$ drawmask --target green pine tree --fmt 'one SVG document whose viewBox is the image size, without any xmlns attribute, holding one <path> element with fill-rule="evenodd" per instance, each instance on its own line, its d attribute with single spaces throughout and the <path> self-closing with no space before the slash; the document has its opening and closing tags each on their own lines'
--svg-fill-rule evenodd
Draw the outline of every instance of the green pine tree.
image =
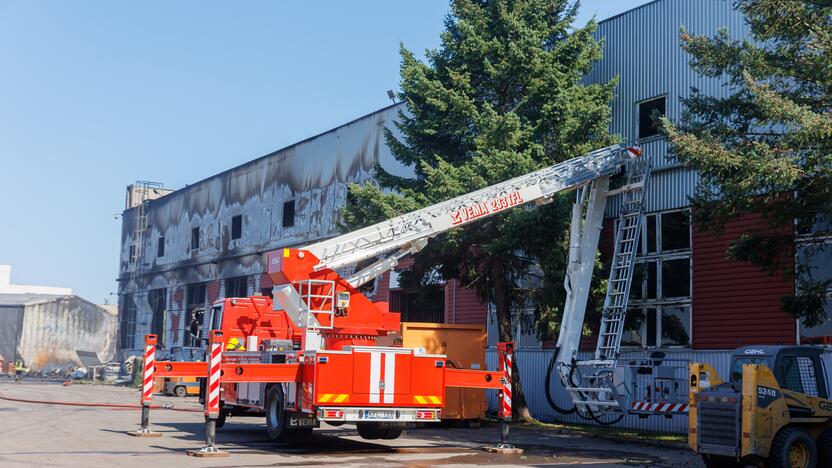
<svg viewBox="0 0 832 468">
<path fill-rule="evenodd" d="M 727 221 L 745 215 L 760 215 L 768 228 L 746 233 L 730 245 L 727 255 L 731 259 L 749 262 L 771 275 L 782 274 L 787 279 L 797 274 L 797 294 L 782 298 L 783 309 L 810 326 L 819 324 L 826 318 L 823 309 L 830 281 L 812 277 L 812 272 L 804 265 L 791 268 L 795 244 L 789 227 L 797 219 L 797 231 L 811 231 L 812 226 L 832 222 L 832 119 L 829 112 L 832 101 L 832 4 L 826 1 L 766 0 L 739 0 L 735 6 L 743 11 L 754 40 L 733 41 L 723 29 L 715 37 L 695 36 L 682 29 L 683 48 L 692 55 L 691 66 L 703 76 L 724 79 L 731 93 L 722 99 L 706 96 L 694 89 L 690 97 L 683 100 L 686 110 L 678 127 L 665 120 L 663 126 L 679 159 L 699 172 L 702 182 L 693 201 L 695 219 L 698 225 L 719 231 Z"/>
<path fill-rule="evenodd" d="M 426 51 L 426 63 L 401 46 L 401 97 L 408 110 L 399 114 L 400 139 L 387 128 L 386 141 L 396 159 L 413 168 L 417 178 L 397 178 L 376 166 L 376 175 L 381 187 L 371 184 L 350 187 L 343 228 L 351 230 L 454 197 L 576 156 L 614 142 L 608 131 L 610 104 L 615 83 L 588 85 L 580 81 L 601 56 L 600 43 L 593 38 L 594 21 L 579 29 L 572 26 L 578 4 L 565 0 L 453 0 L 438 50 Z M 401 283 L 409 288 L 427 284 L 437 272 L 445 279 L 459 279 L 464 286 L 476 288 L 479 297 L 495 305 L 500 341 L 511 341 L 519 318 L 512 319 L 512 310 L 532 306 L 538 310 L 538 328 L 543 338 L 555 338 L 564 297 L 563 286 L 571 195 L 565 195 L 536 210 L 515 209 L 461 229 L 456 229 L 437 237 L 415 257 L 414 265 L 402 274 Z M 515 416 L 531 420 L 523 395 L 519 372 L 515 372 Z M 541 276 L 543 286 L 529 292 L 520 282 L 532 275 Z"/>
</svg>

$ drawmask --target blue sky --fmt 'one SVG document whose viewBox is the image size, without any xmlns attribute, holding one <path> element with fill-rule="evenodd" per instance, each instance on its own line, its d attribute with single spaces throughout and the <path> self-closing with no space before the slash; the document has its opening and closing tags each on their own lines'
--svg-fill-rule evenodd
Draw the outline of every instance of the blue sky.
<svg viewBox="0 0 832 468">
<path fill-rule="evenodd" d="M 95 302 L 115 301 L 121 221 L 113 216 L 123 210 L 125 186 L 138 179 L 157 181 L 176 189 L 390 104 L 385 90 L 398 88 L 399 42 L 417 52 L 436 47 L 448 5 L 447 0 L 331 2 L 316 1 L 274 2 L 159 1 L 135 2 L 0 1 L 0 263 L 12 265 L 13 282 L 72 287 L 75 293 Z M 594 13 L 600 20 L 642 4 L 645 0 L 584 0 L 578 22 L 584 24 Z"/>
</svg>

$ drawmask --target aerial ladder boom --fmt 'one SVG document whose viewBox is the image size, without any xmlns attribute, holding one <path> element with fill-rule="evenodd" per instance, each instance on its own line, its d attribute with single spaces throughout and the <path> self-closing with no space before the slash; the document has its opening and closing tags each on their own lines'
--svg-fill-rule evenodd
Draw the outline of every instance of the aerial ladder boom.
<svg viewBox="0 0 832 468">
<path fill-rule="evenodd" d="M 351 276 L 348 280 L 355 288 L 372 280 L 393 268 L 402 257 L 415 253 L 422 249 L 430 238 L 454 228 L 474 222 L 514 207 L 530 203 L 544 204 L 557 193 L 594 183 L 617 172 L 624 164 L 637 156 L 638 149 L 621 145 L 614 145 L 497 184 L 333 238 L 307 246 L 302 248 L 320 259 L 314 270 L 328 268 L 333 270 L 394 251 L 392 255 L 378 261 Z"/>
</svg>

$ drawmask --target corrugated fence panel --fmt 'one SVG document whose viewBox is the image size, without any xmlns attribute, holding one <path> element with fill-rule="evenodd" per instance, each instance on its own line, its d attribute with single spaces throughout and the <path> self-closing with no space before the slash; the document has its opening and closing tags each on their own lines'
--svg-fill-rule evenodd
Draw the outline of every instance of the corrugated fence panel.
<svg viewBox="0 0 832 468">
<path fill-rule="evenodd" d="M 596 425 L 594 421 L 588 421 L 576 415 L 560 415 L 548 406 L 545 395 L 544 384 L 547 368 L 554 350 L 522 349 L 516 352 L 516 361 L 520 370 L 521 380 L 528 405 L 532 414 L 536 419 L 547 422 L 555 421 Z M 635 416 L 626 416 L 615 427 L 620 427 L 663 432 L 686 433 L 688 421 L 686 416 L 675 416 L 671 419 L 659 416 L 642 419 Z M 665 350 L 666 359 L 704 362 L 714 365 L 719 375 L 727 375 L 732 351 L 715 351 Z M 557 404 L 565 409 L 572 406 L 571 400 L 554 374 L 553 376 L 553 395 Z M 652 351 L 623 352 L 620 361 L 625 362 L 631 360 L 647 359 Z M 489 369 L 496 369 L 496 350 L 487 350 L 487 360 Z M 488 401 L 490 411 L 496 411 L 496 392 L 489 392 Z M 580 353 L 578 359 L 586 359 L 590 357 L 590 353 Z"/>
<path fill-rule="evenodd" d="M 520 371 L 521 381 L 528 405 L 533 416 L 540 421 L 549 422 L 555 421 L 596 425 L 596 422 L 585 420 L 576 415 L 560 415 L 550 408 L 546 400 L 544 386 L 546 371 L 554 350 L 521 349 L 516 351 L 515 358 Z M 683 360 L 691 362 L 703 362 L 712 365 L 722 378 L 727 378 L 729 372 L 732 350 L 697 351 L 687 350 L 664 350 L 667 360 Z M 635 416 L 627 416 L 615 426 L 620 427 L 663 432 L 686 433 L 688 421 L 686 416 L 675 416 L 671 419 L 659 416 L 642 419 Z M 563 408 L 568 408 L 572 406 L 570 398 L 554 374 L 553 395 L 557 404 Z M 623 352 L 619 362 L 648 358 L 652 351 Z M 828 383 L 832 377 L 832 350 L 827 350 L 823 355 Z M 486 354 L 488 369 L 497 369 L 497 350 L 489 349 Z M 495 412 L 497 407 L 496 392 L 488 392 L 488 403 L 489 411 Z M 590 353 L 580 353 L 578 359 L 586 359 L 590 357 Z"/>
</svg>

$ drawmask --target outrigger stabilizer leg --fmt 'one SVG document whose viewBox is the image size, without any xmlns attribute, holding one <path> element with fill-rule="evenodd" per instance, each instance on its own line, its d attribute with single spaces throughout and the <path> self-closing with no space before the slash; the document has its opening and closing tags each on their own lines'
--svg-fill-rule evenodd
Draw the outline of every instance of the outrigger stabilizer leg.
<svg viewBox="0 0 832 468">
<path fill-rule="evenodd" d="M 145 352 L 142 378 L 142 390 L 140 399 L 141 405 L 141 428 L 136 431 L 128 432 L 129 435 L 137 437 L 160 437 L 161 433 L 149 430 L 149 422 L 150 408 L 152 401 L 152 396 L 155 365 L 155 350 L 157 343 L 157 336 L 153 334 L 145 335 Z"/>
<path fill-rule="evenodd" d="M 205 404 L 206 438 L 206 445 L 197 450 L 188 450 L 186 453 L 191 456 L 200 457 L 227 457 L 230 453 L 218 450 L 215 445 L 216 439 L 216 425 L 219 414 L 220 382 L 222 355 L 222 351 L 224 343 L 223 336 L 221 331 L 211 331 L 209 343 L 210 351 L 208 360 L 208 376 L 204 400 Z"/>
<path fill-rule="evenodd" d="M 499 367 L 503 374 L 501 381 L 503 387 L 499 394 L 500 405 L 498 413 L 498 418 L 500 422 L 500 441 L 498 445 L 493 447 L 485 447 L 484 450 L 491 452 L 506 454 L 519 454 L 524 453 L 522 449 L 516 447 L 508 442 L 510 427 L 509 423 L 512 418 L 512 388 L 513 342 L 500 342 L 498 345 L 498 353 Z"/>
</svg>

